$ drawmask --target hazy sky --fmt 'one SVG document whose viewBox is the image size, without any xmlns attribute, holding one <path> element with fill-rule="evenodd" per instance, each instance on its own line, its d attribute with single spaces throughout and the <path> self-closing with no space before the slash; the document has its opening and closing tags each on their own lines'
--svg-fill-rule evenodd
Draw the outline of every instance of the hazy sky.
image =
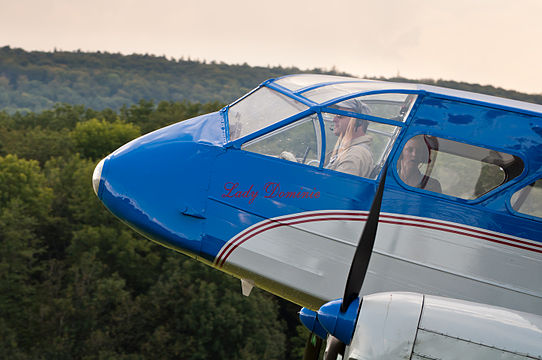
<svg viewBox="0 0 542 360">
<path fill-rule="evenodd" d="M 0 0 L 0 46 L 20 47 L 26 50 L 71 50 L 120 52 L 124 54 L 144 53 L 222 62 L 234 64 L 295 66 L 302 69 L 333 68 L 359 76 L 402 76 L 413 79 L 432 78 L 487 84 L 530 93 L 542 93 L 542 0 L 371 0 L 315 0 L 307 1 L 285 0 L 191 0 Z"/>
</svg>

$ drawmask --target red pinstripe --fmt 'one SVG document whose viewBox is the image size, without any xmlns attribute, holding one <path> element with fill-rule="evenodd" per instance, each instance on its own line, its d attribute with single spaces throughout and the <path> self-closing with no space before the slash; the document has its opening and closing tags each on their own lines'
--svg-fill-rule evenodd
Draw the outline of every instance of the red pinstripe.
<svg viewBox="0 0 542 360">
<path fill-rule="evenodd" d="M 369 212 L 352 213 L 354 212 L 328 212 L 304 214 L 288 216 L 275 219 L 269 219 L 248 230 L 242 232 L 233 238 L 219 254 L 214 262 L 218 267 L 222 267 L 227 259 L 236 248 L 253 237 L 263 232 L 279 227 L 311 222 L 322 221 L 340 220 L 347 221 L 365 221 Z M 451 233 L 466 236 L 539 253 L 542 253 L 542 244 L 532 243 L 501 234 L 496 234 L 481 230 L 469 228 L 465 226 L 445 223 L 433 220 L 421 219 L 395 215 L 381 214 L 379 222 L 383 223 L 423 228 Z M 327 218 L 321 218 L 324 216 L 330 216 Z"/>
</svg>

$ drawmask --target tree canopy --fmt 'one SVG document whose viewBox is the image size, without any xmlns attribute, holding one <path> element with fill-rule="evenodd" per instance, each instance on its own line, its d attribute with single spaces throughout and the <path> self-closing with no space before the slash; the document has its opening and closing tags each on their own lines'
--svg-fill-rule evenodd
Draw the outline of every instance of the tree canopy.
<svg viewBox="0 0 542 360">
<path fill-rule="evenodd" d="M 154 102 L 145 100 L 116 112 L 109 109 L 98 111 L 81 106 L 61 105 L 40 113 L 13 114 L 0 113 L 0 141 L 3 145 L 0 156 L 0 355 L 12 359 L 283 359 L 296 359 L 303 341 L 296 332 L 298 307 L 257 289 L 249 298 L 242 296 L 239 281 L 180 254 L 152 243 L 127 227 L 106 210 L 93 192 L 90 179 L 97 161 L 117 147 L 147 131 L 222 107 L 220 103 Z"/>
<path fill-rule="evenodd" d="M 169 59 L 164 56 L 141 54 L 126 55 L 103 52 L 88 53 L 79 51 L 75 52 L 56 51 L 52 52 L 27 51 L 5 46 L 0 48 L 0 108 L 10 114 L 17 112 L 39 112 L 53 108 L 57 103 L 78 104 L 97 110 L 111 109 L 118 111 L 124 106 L 129 106 L 143 99 L 147 101 L 152 100 L 178 102 L 205 103 L 212 102 L 229 103 L 238 98 L 265 80 L 295 73 L 320 73 L 346 75 L 333 69 L 328 71 L 321 69 L 302 70 L 294 67 L 252 67 L 246 64 L 235 65 L 186 59 Z M 415 81 L 463 90 L 468 90 L 536 103 L 542 103 L 542 94 L 530 95 L 488 86 L 441 80 L 422 80 Z M 393 78 L 387 80 L 412 81 L 404 78 Z"/>
<path fill-rule="evenodd" d="M 186 59 L 178 60 L 149 55 L 126 55 L 106 53 L 60 52 L 28 52 L 6 46 L 0 49 L 0 108 L 9 113 L 20 111 L 30 111 L 37 112 L 52 108 L 56 103 L 80 104 L 98 110 L 109 108 L 118 110 L 124 105 L 129 106 L 141 100 L 160 100 L 180 102 L 185 101 L 204 103 L 217 101 L 223 103 L 231 102 L 267 79 L 302 71 L 296 68 L 268 67 L 251 67 L 247 65 L 229 65 L 222 63 L 208 63 Z"/>
</svg>

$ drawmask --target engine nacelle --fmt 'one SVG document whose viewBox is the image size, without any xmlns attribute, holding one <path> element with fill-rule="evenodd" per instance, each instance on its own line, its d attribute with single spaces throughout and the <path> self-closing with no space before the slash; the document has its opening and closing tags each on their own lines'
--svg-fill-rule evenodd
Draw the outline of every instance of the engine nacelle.
<svg viewBox="0 0 542 360">
<path fill-rule="evenodd" d="M 380 293 L 363 297 L 351 345 L 346 348 L 344 359 L 412 359 L 425 358 L 452 359 L 459 358 L 476 359 L 529 358 L 542 359 L 542 317 L 535 315 L 493 306 L 447 298 L 410 293 Z"/>
</svg>

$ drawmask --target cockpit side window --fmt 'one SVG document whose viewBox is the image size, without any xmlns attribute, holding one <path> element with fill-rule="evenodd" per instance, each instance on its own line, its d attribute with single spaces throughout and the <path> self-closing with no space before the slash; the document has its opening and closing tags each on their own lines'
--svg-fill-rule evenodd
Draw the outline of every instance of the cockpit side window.
<svg viewBox="0 0 542 360">
<path fill-rule="evenodd" d="M 393 146 L 395 140 L 400 131 L 401 127 L 369 120 L 375 117 L 385 117 L 385 113 L 378 103 L 372 102 L 370 96 L 362 96 L 341 101 L 328 107 L 338 112 L 322 112 L 324 122 L 326 143 L 326 154 L 324 162 L 325 168 L 365 178 L 376 179 Z"/>
<path fill-rule="evenodd" d="M 512 208 L 516 211 L 520 213 L 537 217 L 542 218 L 542 179 L 539 179 L 514 193 L 511 198 L 511 202 Z"/>
<path fill-rule="evenodd" d="M 326 147 L 326 154 L 324 162 L 325 168 L 365 178 L 376 179 L 393 146 L 395 140 L 400 131 L 400 127 L 342 115 L 327 113 L 322 113 L 325 127 Z"/>
<path fill-rule="evenodd" d="M 364 95 L 340 101 L 319 109 L 315 109 L 316 113 L 251 140 L 242 145 L 240 149 L 313 166 L 321 166 L 327 169 L 373 180 L 377 178 L 387 158 L 416 99 L 416 94 L 383 93 L 371 95 Z M 236 135 L 237 126 L 244 128 L 252 125 L 246 117 L 246 124 L 242 121 L 236 121 L 236 116 L 249 115 L 249 111 L 241 112 L 236 106 L 246 106 L 242 103 L 231 108 L 230 130 L 232 140 L 245 135 Z M 265 111 L 269 112 L 269 125 L 282 119 L 286 113 L 279 116 L 264 103 Z M 291 106 L 296 111 L 306 110 L 301 107 Z M 294 100 L 287 99 L 289 104 L 296 104 Z M 320 125 L 319 118 L 320 114 L 324 124 Z M 258 121 L 261 125 L 267 122 Z M 322 125 L 325 130 L 322 134 Z"/>
<path fill-rule="evenodd" d="M 405 145 L 397 163 L 397 168 L 399 176 L 406 185 L 469 200 L 478 198 L 520 175 L 524 168 L 523 161 L 518 157 L 506 153 L 427 135 L 417 135 L 409 140 Z"/>
<path fill-rule="evenodd" d="M 266 87 L 262 87 L 233 105 L 229 108 L 228 117 L 230 141 L 238 139 L 298 113 L 307 109 L 307 106 L 286 96 L 281 94 Z"/>
<path fill-rule="evenodd" d="M 242 145 L 241 149 L 247 151 L 313 166 L 319 167 L 321 150 L 321 143 L 319 122 L 316 113 L 307 117 L 252 140 Z"/>
</svg>

